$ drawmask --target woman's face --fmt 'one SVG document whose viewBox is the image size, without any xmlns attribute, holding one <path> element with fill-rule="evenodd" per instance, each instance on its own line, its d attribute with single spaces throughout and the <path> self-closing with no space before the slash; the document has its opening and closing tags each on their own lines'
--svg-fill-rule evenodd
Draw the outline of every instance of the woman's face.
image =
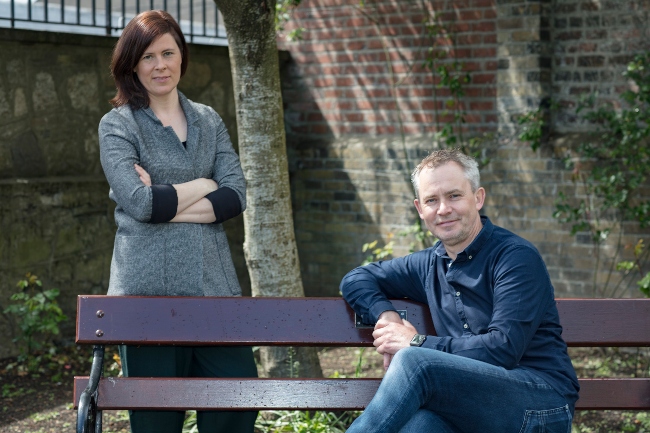
<svg viewBox="0 0 650 433">
<path fill-rule="evenodd" d="M 181 74 L 182 53 L 173 36 L 169 33 L 165 33 L 153 41 L 149 47 L 144 52 L 134 70 L 138 78 L 145 88 L 152 99 L 164 97 L 168 95 L 175 90 L 180 80 Z"/>
</svg>

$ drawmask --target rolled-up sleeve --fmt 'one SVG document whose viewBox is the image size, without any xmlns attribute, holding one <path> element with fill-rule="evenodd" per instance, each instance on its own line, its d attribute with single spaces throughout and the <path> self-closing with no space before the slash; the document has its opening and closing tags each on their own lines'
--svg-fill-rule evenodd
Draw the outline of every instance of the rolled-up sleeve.
<svg viewBox="0 0 650 433">
<path fill-rule="evenodd" d="M 210 200 L 213 206 L 216 216 L 222 215 L 223 220 L 216 222 L 221 222 L 238 215 L 246 209 L 246 183 L 240 161 L 239 157 L 235 151 L 232 144 L 226 127 L 223 121 L 217 113 L 212 110 L 212 112 L 216 117 L 216 148 L 217 152 L 215 162 L 212 179 L 217 182 L 219 189 L 226 188 L 233 192 L 212 194 Z M 239 203 L 232 203 L 235 199 Z"/>
<path fill-rule="evenodd" d="M 352 270 L 343 278 L 340 287 L 341 293 L 353 310 L 360 315 L 365 323 L 375 323 L 382 312 L 395 309 L 389 298 L 407 298 L 423 303 L 427 302 L 426 294 L 424 288 L 427 274 L 428 252 L 422 252 L 386 261 L 375 262 Z"/>
<path fill-rule="evenodd" d="M 162 185 L 151 185 L 152 195 L 152 214 L 149 222 L 154 223 L 170 222 L 176 215 L 178 206 L 178 196 L 175 188 L 170 184 L 166 184 Z"/>
<path fill-rule="evenodd" d="M 144 185 L 135 170 L 134 165 L 141 163 L 136 147 L 136 137 L 127 129 L 126 121 L 114 110 L 105 115 L 100 122 L 99 127 L 100 161 L 111 190 L 111 198 L 130 216 L 139 222 L 149 222 L 152 216 L 153 196 L 151 188 Z"/>
</svg>

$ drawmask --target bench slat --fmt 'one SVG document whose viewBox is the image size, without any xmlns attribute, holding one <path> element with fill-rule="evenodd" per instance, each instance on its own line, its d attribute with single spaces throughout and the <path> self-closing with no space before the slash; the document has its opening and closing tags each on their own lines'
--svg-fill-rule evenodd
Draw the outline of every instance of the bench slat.
<svg viewBox="0 0 650 433">
<path fill-rule="evenodd" d="M 580 398 L 577 403 L 576 409 L 594 409 L 603 410 L 607 409 L 636 410 L 648 410 L 650 407 L 650 378 L 606 378 L 602 379 L 579 379 L 581 388 L 580 393 Z"/>
<path fill-rule="evenodd" d="M 79 296 L 77 314 L 77 344 L 123 344 L 244 345 L 346 346 L 356 347 L 372 345 L 372 329 L 358 329 L 354 327 L 354 314 L 342 298 L 260 298 L 232 297 L 226 298 L 210 297 L 200 298 L 178 297 L 133 297 Z M 427 307 L 421 303 L 399 300 L 394 302 L 397 309 L 407 309 L 409 322 L 431 335 L 435 333 Z M 98 317 L 97 311 L 102 311 L 104 316 Z"/>
<path fill-rule="evenodd" d="M 78 296 L 77 344 L 125 344 L 247 345 L 372 346 L 371 329 L 354 329 L 354 314 L 342 298 L 238 298 L 130 297 Z M 650 346 L 647 332 L 650 327 L 650 302 L 646 299 L 558 299 L 557 303 L 564 331 L 563 337 L 569 346 Z M 395 307 L 408 310 L 408 320 L 426 334 L 436 335 L 426 305 L 404 300 L 394 300 Z M 103 317 L 96 316 L 99 310 L 103 311 Z M 95 334 L 101 330 L 101 338 Z"/>
<path fill-rule="evenodd" d="M 598 346 L 612 346 L 621 347 L 625 346 L 640 347 L 650 346 L 650 339 L 648 333 L 650 329 L 650 300 L 646 298 L 639 299 L 558 299 L 557 304 L 563 330 L 562 336 L 569 346 L 579 347 Z"/>
<path fill-rule="evenodd" d="M 326 410 L 330 409 L 351 410 L 362 410 L 371 401 L 382 379 L 246 379 L 148 378 L 106 378 L 100 380 L 98 408 L 102 410 L 163 408 L 167 410 L 222 410 L 226 409 L 243 410 L 251 409 L 270 410 Z M 575 407 L 579 410 L 616 410 L 646 410 L 650 405 L 650 378 L 617 378 L 613 379 L 580 379 L 581 388 L 580 399 Z M 75 409 L 81 393 L 87 384 L 88 377 L 75 377 Z"/>
<path fill-rule="evenodd" d="M 100 410 L 163 408 L 167 410 L 283 410 L 304 409 L 359 410 L 364 409 L 377 390 L 381 379 L 252 379 L 148 378 L 107 378 L 100 380 L 98 406 Z M 87 384 L 89 377 L 75 377 L 75 409 L 80 395 Z"/>
</svg>

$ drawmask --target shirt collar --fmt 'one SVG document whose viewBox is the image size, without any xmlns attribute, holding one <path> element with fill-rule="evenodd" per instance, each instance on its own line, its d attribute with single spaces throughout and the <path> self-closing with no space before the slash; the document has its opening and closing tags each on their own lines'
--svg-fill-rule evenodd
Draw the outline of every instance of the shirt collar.
<svg viewBox="0 0 650 433">
<path fill-rule="evenodd" d="M 481 230 L 474 240 L 462 251 L 457 256 L 455 261 L 464 261 L 468 259 L 473 259 L 487 242 L 490 238 L 494 230 L 494 226 L 486 215 L 480 216 L 483 226 Z M 435 249 L 435 254 L 442 258 L 448 258 L 447 252 L 441 241 Z"/>
</svg>

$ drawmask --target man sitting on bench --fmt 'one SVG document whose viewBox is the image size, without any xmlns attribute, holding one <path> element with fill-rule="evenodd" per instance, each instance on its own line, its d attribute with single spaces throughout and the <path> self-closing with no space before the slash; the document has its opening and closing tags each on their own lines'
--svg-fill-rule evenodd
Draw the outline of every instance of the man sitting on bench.
<svg viewBox="0 0 650 433">
<path fill-rule="evenodd" d="M 413 172 L 412 180 L 416 195 L 415 205 L 426 226 L 440 241 L 430 248 L 404 257 L 359 267 L 344 277 L 340 289 L 348 303 L 368 323 L 376 323 L 373 334 L 375 347 L 384 357 L 385 376 L 376 394 L 362 415 L 353 423 L 348 432 L 520 433 L 525 432 L 569 433 L 579 385 L 563 340 L 552 285 L 542 257 L 533 245 L 519 236 L 492 224 L 488 218 L 479 214 L 485 198 L 476 161 L 457 150 L 438 150 L 426 157 Z M 409 298 L 429 305 L 437 335 L 422 335 L 406 320 L 402 320 L 388 298 Z"/>
</svg>

